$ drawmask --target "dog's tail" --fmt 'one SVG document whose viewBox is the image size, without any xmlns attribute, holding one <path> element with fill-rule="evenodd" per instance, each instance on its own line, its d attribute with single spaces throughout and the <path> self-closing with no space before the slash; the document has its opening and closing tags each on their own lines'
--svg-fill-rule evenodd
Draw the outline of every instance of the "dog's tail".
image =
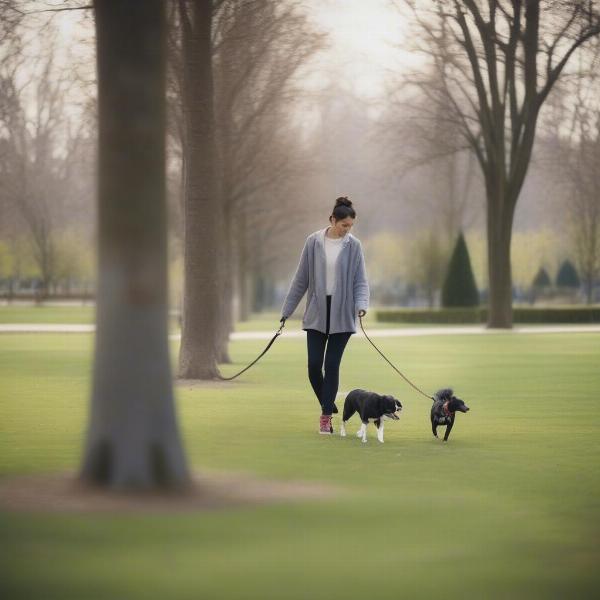
<svg viewBox="0 0 600 600">
<path fill-rule="evenodd" d="M 445 388 L 437 391 L 434 396 L 433 399 L 434 402 L 440 400 L 448 400 L 452 399 L 453 395 L 453 389 L 449 388 Z"/>
</svg>

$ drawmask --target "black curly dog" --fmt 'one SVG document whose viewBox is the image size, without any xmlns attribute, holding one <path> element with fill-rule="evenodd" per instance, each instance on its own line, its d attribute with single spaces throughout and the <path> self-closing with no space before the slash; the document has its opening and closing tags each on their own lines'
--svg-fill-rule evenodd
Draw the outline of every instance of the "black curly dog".
<svg viewBox="0 0 600 600">
<path fill-rule="evenodd" d="M 454 424 L 456 410 L 457 411 L 465 413 L 469 411 L 469 407 L 465 405 L 464 401 L 454 396 L 452 389 L 447 388 L 437 391 L 434 397 L 431 412 L 431 422 L 433 435 L 437 438 L 437 427 L 441 425 L 445 425 L 446 429 L 443 441 L 447 441 Z"/>
</svg>

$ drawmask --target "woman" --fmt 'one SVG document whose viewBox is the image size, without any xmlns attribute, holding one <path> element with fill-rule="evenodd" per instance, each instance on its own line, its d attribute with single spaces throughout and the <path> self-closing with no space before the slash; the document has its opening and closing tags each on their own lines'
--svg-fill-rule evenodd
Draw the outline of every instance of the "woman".
<svg viewBox="0 0 600 600">
<path fill-rule="evenodd" d="M 338 412 L 334 403 L 338 389 L 340 361 L 351 334 L 356 333 L 356 315 L 365 316 L 369 301 L 369 289 L 361 243 L 358 239 L 349 233 L 357 216 L 348 197 L 337 198 L 332 214 L 329 218 L 330 226 L 308 236 L 303 249 L 298 267 L 283 305 L 282 318 L 283 323 L 293 313 L 306 291 L 307 299 L 302 325 L 307 334 L 308 364 L 309 380 L 321 406 L 319 434 L 333 434 L 332 413 Z"/>
</svg>

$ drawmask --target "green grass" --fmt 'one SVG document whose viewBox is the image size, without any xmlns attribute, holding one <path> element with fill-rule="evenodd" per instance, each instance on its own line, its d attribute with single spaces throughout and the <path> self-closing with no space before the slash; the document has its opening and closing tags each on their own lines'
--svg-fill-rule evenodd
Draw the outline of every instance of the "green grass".
<svg viewBox="0 0 600 600">
<path fill-rule="evenodd" d="M 0 305 L 0 324 L 90 324 L 94 323 L 95 315 L 95 307 L 92 305 L 70 306 L 36 305 L 25 305 L 13 304 L 11 305 Z"/>
<path fill-rule="evenodd" d="M 0 305 L 0 324 L 93 324 L 95 317 L 95 307 L 91 305 L 80 306 L 32 305 L 5 305 Z M 234 330 L 238 332 L 257 331 L 275 331 L 279 326 L 280 313 L 274 312 L 253 313 L 249 320 L 244 322 L 237 322 Z M 374 309 L 365 321 L 365 328 L 371 329 L 375 328 L 425 327 L 429 324 L 419 324 L 389 323 L 379 322 L 374 319 Z M 299 310 L 294 317 L 290 319 L 286 325 L 286 330 L 301 330 L 301 311 Z M 171 320 L 171 327 L 174 333 L 179 329 L 177 319 L 172 315 Z"/>
<path fill-rule="evenodd" d="M 177 389 L 179 418 L 192 467 L 251 472 L 260 477 L 333 482 L 346 490 L 339 499 L 204 513 L 151 516 L 0 514 L 0 596 L 4 598 L 84 599 L 141 598 L 287 599 L 376 598 L 584 598 L 596 596 L 600 581 L 598 540 L 600 499 L 598 390 L 600 386 L 600 335 L 592 334 L 505 335 L 381 339 L 380 346 L 419 385 L 430 391 L 451 384 L 473 409 L 468 415 L 459 415 L 448 445 L 430 437 L 427 400 L 415 394 L 360 336 L 352 337 L 342 364 L 341 391 L 361 387 L 395 394 L 406 407 L 400 422 L 387 425 L 385 445 L 378 445 L 371 425 L 366 446 L 353 436 L 324 438 L 315 433 L 319 411 L 306 379 L 305 341 L 282 338 L 259 364 L 227 389 Z M 0 335 L 0 476 L 77 469 L 89 395 L 92 335 Z M 235 372 L 259 353 L 262 344 L 246 340 L 232 344 L 234 363 L 223 368 L 224 374 Z M 359 426 L 351 421 L 351 434 Z"/>
</svg>

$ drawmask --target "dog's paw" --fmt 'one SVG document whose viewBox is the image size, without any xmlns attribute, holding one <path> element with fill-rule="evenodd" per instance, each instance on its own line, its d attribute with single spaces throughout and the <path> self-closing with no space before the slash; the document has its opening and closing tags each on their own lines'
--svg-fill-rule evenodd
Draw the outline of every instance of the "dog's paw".
<svg viewBox="0 0 600 600">
<path fill-rule="evenodd" d="M 342 437 L 346 437 L 346 435 L 347 435 L 345 430 L 341 430 L 340 432 L 340 436 Z"/>
<path fill-rule="evenodd" d="M 362 443 L 367 443 L 367 439 L 362 439 Z"/>
</svg>

